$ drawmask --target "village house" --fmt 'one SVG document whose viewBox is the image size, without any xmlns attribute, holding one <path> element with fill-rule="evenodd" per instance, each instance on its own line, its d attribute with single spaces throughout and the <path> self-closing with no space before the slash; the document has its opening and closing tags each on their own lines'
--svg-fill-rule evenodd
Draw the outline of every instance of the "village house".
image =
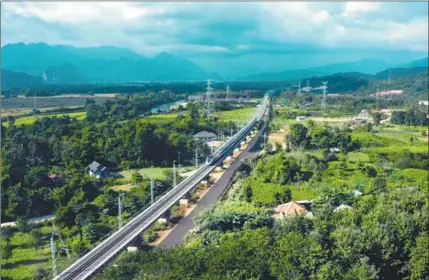
<svg viewBox="0 0 429 280">
<path fill-rule="evenodd" d="M 287 203 L 279 205 L 274 209 L 275 215 L 274 213 L 273 218 L 278 219 L 282 219 L 286 217 L 297 216 L 302 215 L 310 218 L 314 215 L 311 214 L 313 213 L 306 210 L 305 207 L 299 204 L 295 201 L 292 201 Z"/>
<path fill-rule="evenodd" d="M 101 164 L 96 161 L 94 161 L 89 165 L 87 167 L 89 170 L 89 175 L 98 178 L 105 178 L 109 176 L 109 170 L 105 166 Z"/>
<path fill-rule="evenodd" d="M 202 131 L 194 135 L 193 136 L 194 139 L 200 140 L 204 142 L 208 142 L 216 140 L 217 136 L 216 134 L 211 132 L 206 131 Z"/>
</svg>

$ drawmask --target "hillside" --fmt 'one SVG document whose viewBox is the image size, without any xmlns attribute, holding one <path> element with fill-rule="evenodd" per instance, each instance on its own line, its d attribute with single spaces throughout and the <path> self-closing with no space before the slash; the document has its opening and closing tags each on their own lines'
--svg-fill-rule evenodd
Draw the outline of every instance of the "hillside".
<svg viewBox="0 0 429 280">
<path fill-rule="evenodd" d="M 402 66 L 403 67 L 407 68 L 416 67 L 424 67 L 428 68 L 429 63 L 429 59 L 428 57 L 413 61 Z"/>
<path fill-rule="evenodd" d="M 43 83 L 41 79 L 36 77 L 34 77 L 26 73 L 22 72 L 16 72 L 4 69 L 1 69 L 1 85 L 2 89 L 6 89 L 18 87 L 41 85 Z"/>
<path fill-rule="evenodd" d="M 337 73 L 354 72 L 358 72 L 368 74 L 374 74 L 389 67 L 389 64 L 383 61 L 379 60 L 374 60 L 364 59 L 359 61 L 340 63 L 332 64 L 320 67 L 314 67 L 305 69 L 289 70 L 284 71 L 280 72 L 271 72 L 248 76 L 242 78 L 242 80 L 251 81 L 275 81 L 294 80 L 305 79 L 314 76 L 322 76 L 329 75 Z"/>
<path fill-rule="evenodd" d="M 45 74 L 45 81 L 59 83 L 102 82 L 123 82 L 147 80 L 167 80 L 171 81 L 192 80 L 203 80 L 209 78 L 208 74 L 201 68 L 188 60 L 167 53 L 163 53 L 153 58 L 144 57 L 127 49 L 111 47 L 85 48 L 78 48 L 60 45 L 53 46 L 42 43 L 32 44 L 17 43 L 7 45 L 2 48 L 2 67 L 9 70 L 25 72 L 31 75 L 41 77 Z"/>
<path fill-rule="evenodd" d="M 419 74 L 428 72 L 428 67 L 426 66 L 415 66 L 417 67 L 405 68 L 393 68 L 387 69 L 376 74 L 375 77 L 382 80 L 389 78 L 389 74 L 391 79 L 397 78 L 401 78 L 410 76 L 414 76 Z"/>
<path fill-rule="evenodd" d="M 310 85 L 314 88 L 320 87 L 324 81 L 328 81 L 328 93 L 346 93 L 355 92 L 370 85 L 375 79 L 373 76 L 366 74 L 354 72 L 350 72 L 348 73 L 338 73 L 331 75 L 312 77 L 308 79 Z"/>
</svg>

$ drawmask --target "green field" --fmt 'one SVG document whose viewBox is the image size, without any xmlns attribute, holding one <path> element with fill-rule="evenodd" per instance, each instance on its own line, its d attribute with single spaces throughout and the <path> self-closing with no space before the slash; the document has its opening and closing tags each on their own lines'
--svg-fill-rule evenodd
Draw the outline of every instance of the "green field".
<svg viewBox="0 0 429 280">
<path fill-rule="evenodd" d="M 2 267 L 1 276 L 6 278 L 6 277 L 14 279 L 34 279 L 36 271 L 39 267 L 46 269 L 51 274 L 51 253 L 49 243 L 49 238 L 51 237 L 52 227 L 42 227 L 41 229 L 43 236 L 42 246 L 36 251 L 32 244 L 32 236 L 28 233 L 15 233 L 11 239 L 12 251 L 12 257 L 6 261 L 2 256 Z M 2 240 L 2 248 L 6 242 Z"/>
<path fill-rule="evenodd" d="M 64 113 L 52 114 L 36 116 L 31 116 L 18 118 L 14 121 L 16 126 L 23 125 L 30 125 L 34 123 L 38 120 L 44 118 L 60 117 L 65 116 L 70 116 L 71 118 L 75 118 L 79 121 L 84 120 L 86 117 L 86 112 L 75 112 L 71 113 Z M 8 127 L 8 125 L 7 121 L 6 123 L 5 121 L 4 126 Z"/>
<path fill-rule="evenodd" d="M 166 114 L 157 114 L 145 117 L 143 118 L 149 120 L 154 123 L 159 124 L 166 124 L 174 121 L 179 115 L 178 113 L 170 113 Z"/>
<path fill-rule="evenodd" d="M 227 111 L 216 112 L 212 115 L 218 116 L 221 119 L 225 121 L 242 122 L 248 122 L 251 117 L 255 114 L 256 108 L 257 107 L 253 107 L 249 108 L 245 108 Z"/>
<path fill-rule="evenodd" d="M 262 185 L 255 185 L 257 184 L 252 185 L 253 201 L 261 203 L 265 205 L 273 204 L 275 200 L 274 199 L 274 195 L 277 191 L 282 194 L 288 187 L 292 192 L 292 200 L 310 200 L 318 197 L 317 190 L 311 188 L 305 183 L 298 186 L 294 184 L 289 185 L 285 185 L 269 183 L 265 183 Z"/>
<path fill-rule="evenodd" d="M 151 168 L 134 169 L 126 170 L 119 173 L 124 177 L 125 182 L 126 181 L 130 181 L 132 177 L 132 174 L 137 171 L 138 172 L 146 179 L 151 177 L 155 179 L 163 179 L 164 177 L 164 172 L 167 171 L 172 171 L 172 167 L 149 167 Z M 195 168 L 192 166 L 185 166 L 187 167 L 182 167 L 178 168 L 178 170 L 179 174 L 187 172 L 192 170 Z"/>
</svg>

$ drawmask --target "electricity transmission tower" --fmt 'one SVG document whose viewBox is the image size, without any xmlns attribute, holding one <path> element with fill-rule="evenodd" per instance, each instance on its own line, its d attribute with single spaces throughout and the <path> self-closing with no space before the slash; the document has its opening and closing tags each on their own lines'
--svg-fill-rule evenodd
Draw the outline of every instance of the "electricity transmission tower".
<svg viewBox="0 0 429 280">
<path fill-rule="evenodd" d="M 327 85 L 327 81 L 321 83 L 323 83 L 323 93 L 321 107 L 322 111 L 325 111 L 326 107 L 326 93 Z"/>
<path fill-rule="evenodd" d="M 301 80 L 299 80 L 298 83 L 298 90 L 297 94 L 300 95 L 301 93 Z"/>
<path fill-rule="evenodd" d="M 228 84 L 227 87 L 226 92 L 225 101 L 229 101 L 230 91 L 230 87 Z"/>
<path fill-rule="evenodd" d="M 211 100 L 212 92 L 213 88 L 211 86 L 211 82 L 209 79 L 207 82 L 206 94 L 205 105 L 205 111 L 207 118 L 208 121 L 210 121 L 210 117 L 212 112 L 214 112 L 213 101 Z"/>
<path fill-rule="evenodd" d="M 376 108 L 378 111 L 379 107 L 379 84 L 377 84 L 376 95 Z"/>
</svg>

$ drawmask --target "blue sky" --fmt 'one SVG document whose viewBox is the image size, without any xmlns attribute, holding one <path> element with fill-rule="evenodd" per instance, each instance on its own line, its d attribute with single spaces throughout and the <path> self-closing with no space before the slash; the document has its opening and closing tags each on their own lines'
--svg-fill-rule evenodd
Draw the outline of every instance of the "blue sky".
<svg viewBox="0 0 429 280">
<path fill-rule="evenodd" d="M 401 57 L 405 60 L 421 57 L 428 51 L 428 2 L 397 2 L 393 3 L 357 2 L 332 2 L 328 3 L 316 2 L 275 2 L 271 3 L 253 2 L 242 3 L 186 2 L 181 3 L 95 2 L 86 3 L 60 2 L 55 3 L 31 2 L 11 3 L 2 3 L 1 18 L 2 28 L 1 37 L 2 45 L 17 42 L 45 42 L 49 44 L 64 44 L 82 47 L 108 45 L 129 48 L 144 55 L 151 56 L 163 51 L 177 53 L 186 57 L 212 71 L 228 72 L 223 65 L 228 64 L 230 68 L 242 67 L 244 72 L 253 72 L 323 65 L 327 63 L 355 60 L 363 58 L 382 58 L 388 60 Z"/>
</svg>

